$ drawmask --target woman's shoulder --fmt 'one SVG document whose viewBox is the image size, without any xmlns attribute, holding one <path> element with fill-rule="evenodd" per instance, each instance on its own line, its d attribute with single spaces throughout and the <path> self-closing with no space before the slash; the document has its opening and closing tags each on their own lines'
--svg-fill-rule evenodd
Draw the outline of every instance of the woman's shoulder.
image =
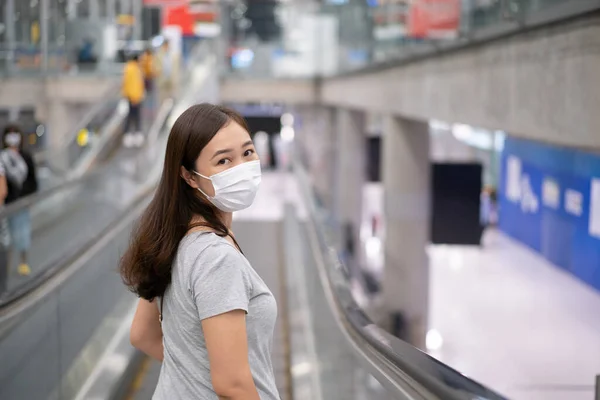
<svg viewBox="0 0 600 400">
<path fill-rule="evenodd" d="M 226 238 L 222 237 L 211 231 L 196 231 L 186 235 L 180 243 L 180 251 L 182 254 L 184 259 L 189 261 L 191 259 L 200 260 L 213 259 L 225 257 L 239 259 L 239 253 L 234 247 Z"/>
<path fill-rule="evenodd" d="M 180 247 L 180 255 L 178 259 L 179 266 L 183 271 L 187 271 L 187 275 L 193 280 L 200 279 L 217 279 L 219 275 L 233 273 L 234 270 L 245 275 L 246 271 L 243 258 L 237 249 L 236 249 L 224 238 L 212 232 L 202 232 L 188 235 L 184 239 Z"/>
</svg>

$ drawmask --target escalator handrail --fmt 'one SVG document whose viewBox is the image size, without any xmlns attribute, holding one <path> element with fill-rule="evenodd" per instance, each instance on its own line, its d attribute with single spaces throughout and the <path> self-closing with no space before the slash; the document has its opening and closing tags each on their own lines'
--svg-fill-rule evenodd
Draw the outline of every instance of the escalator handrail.
<svg viewBox="0 0 600 400">
<path fill-rule="evenodd" d="M 4 321 L 11 319 L 16 315 L 25 311 L 36 304 L 48 294 L 50 289 L 58 286 L 54 278 L 83 254 L 87 254 L 91 248 L 95 249 L 98 242 L 105 242 L 107 234 L 113 237 L 121 230 L 115 230 L 115 226 L 121 226 L 122 220 L 129 220 L 133 211 L 138 209 L 143 200 L 153 192 L 158 182 L 158 175 L 140 188 L 139 192 L 124 211 L 120 212 L 108 226 L 82 245 L 69 249 L 57 260 L 43 268 L 43 272 L 37 275 L 0 299 L 0 327 Z M 42 192 L 23 199 L 23 203 L 11 205 L 0 213 L 0 218 L 4 217 L 34 203 L 41 198 L 55 192 L 79 185 L 96 176 L 101 175 L 105 168 L 99 168 L 80 177 L 56 186 Z M 154 122 L 151 129 L 163 129 L 163 124 Z M 166 121 L 168 113 L 162 112 L 157 117 Z M 158 133 L 149 131 L 155 137 L 159 137 Z M 58 281 L 63 282 L 67 277 L 61 277 Z"/>
<path fill-rule="evenodd" d="M 4 207 L 0 208 L 0 219 L 8 217 L 17 213 L 22 210 L 30 207 L 37 202 L 46 198 L 51 195 L 66 190 L 84 183 L 101 173 L 102 167 L 77 176 L 68 178 L 63 181 L 44 190 L 22 198 Z M 120 87 L 118 88 L 112 88 L 103 98 L 100 102 L 96 103 L 76 125 L 76 128 L 70 138 L 64 142 L 67 144 L 74 140 L 81 127 L 87 126 L 109 101 L 112 101 L 120 96 Z M 150 128 L 145 146 L 154 142 L 174 107 L 174 103 L 173 99 L 166 99 L 161 106 L 157 115 Z M 192 50 L 190 58 L 195 59 L 206 54 L 206 46 L 210 46 L 210 42 L 206 41 L 195 47 Z M 191 61 L 185 68 L 181 82 L 185 82 L 189 80 L 195 63 Z M 40 153 L 36 153 L 36 163 L 43 161 L 45 157 L 55 153 L 51 149 Z"/>
<path fill-rule="evenodd" d="M 0 210 L 0 219 L 9 217 L 25 209 L 29 208 L 38 202 L 47 198 L 56 193 L 65 191 L 73 187 L 81 185 L 102 173 L 105 168 L 99 168 L 74 178 L 67 179 L 55 185 L 27 196 L 21 198 L 14 202 L 7 205 Z"/>
<path fill-rule="evenodd" d="M 162 164 L 154 162 L 150 172 L 150 180 L 140 188 L 139 192 L 126 209 L 117 216 L 107 227 L 81 246 L 69 250 L 58 260 L 44 268 L 45 272 L 33 278 L 30 283 L 24 285 L 12 294 L 0 300 L 0 337 L 4 328 L 5 322 L 12 326 L 15 322 L 16 316 L 21 314 L 25 315 L 27 311 L 43 300 L 48 293 L 67 279 L 73 272 L 62 274 L 65 270 L 74 271 L 82 267 L 72 268 L 73 260 L 80 260 L 83 254 L 90 254 L 91 249 L 98 249 L 98 243 L 103 243 L 117 235 L 120 229 L 115 228 L 122 226 L 124 221 L 131 220 L 133 214 L 137 215 L 141 213 L 140 205 L 146 197 L 153 193 L 159 181 L 162 168 Z M 67 189 L 101 174 L 104 168 L 99 168 L 78 178 L 31 196 L 31 200 L 23 199 L 23 205 L 12 204 L 4 210 L 0 211 L 0 219 L 27 206 L 35 203 L 39 199 L 48 195 L 50 190 L 54 192 Z M 168 100 L 162 103 L 155 120 L 152 124 L 148 133 L 148 140 L 145 145 L 144 150 L 151 146 L 156 146 L 157 139 L 169 128 L 172 121 L 168 120 L 174 107 L 174 101 Z M 185 72 L 188 79 L 193 65 Z M 159 147 L 166 147 L 166 142 L 161 142 Z M 138 161 L 143 155 L 143 151 L 139 156 Z"/>
<path fill-rule="evenodd" d="M 116 83 L 110 87 L 100 100 L 93 104 L 79 120 L 74 124 L 72 129 L 62 139 L 60 145 L 55 148 L 51 148 L 34 153 L 34 158 L 36 163 L 41 163 L 58 154 L 73 142 L 76 138 L 81 129 L 85 128 L 97 117 L 99 113 L 103 111 L 107 104 L 120 98 L 120 83 Z"/>
<path fill-rule="evenodd" d="M 124 222 L 137 218 L 143 209 L 139 207 L 148 196 L 155 192 L 156 182 L 144 187 L 132 201 L 130 205 L 117 216 L 114 221 L 83 244 L 71 249 L 62 254 L 60 258 L 44 268 L 42 272 L 18 287 L 17 289 L 4 298 L 0 298 L 0 327 L 6 321 L 10 320 L 17 315 L 25 312 L 44 298 L 55 288 L 60 286 L 73 273 L 82 266 L 74 268 L 72 272 L 60 277 L 58 275 L 66 269 L 71 267 L 74 262 L 82 258 L 88 259 L 90 253 L 95 253 L 122 231 Z"/>
<path fill-rule="evenodd" d="M 302 199 L 308 210 L 307 225 L 307 232 L 311 249 L 317 261 L 320 277 L 327 296 L 329 305 L 341 329 L 358 355 L 371 367 L 373 374 L 383 378 L 385 387 L 399 390 L 396 395 L 406 399 L 420 398 L 427 399 L 460 400 L 476 399 L 481 400 L 507 400 L 500 395 L 380 328 L 369 318 L 355 301 L 352 295 L 349 282 L 343 271 L 344 267 L 333 245 L 329 244 L 317 218 L 317 209 L 306 173 L 300 163 L 296 160 L 295 169 Z M 410 397 L 409 392 L 417 393 L 419 397 Z"/>
<path fill-rule="evenodd" d="M 59 183 L 43 190 L 21 198 L 14 202 L 7 205 L 0 209 L 0 219 L 8 217 L 32 206 L 39 201 L 44 199 L 56 193 L 61 192 L 85 183 L 101 173 L 104 169 L 101 167 L 96 169 L 85 172 L 85 173 L 67 178 Z M 144 148 L 156 141 L 160 131 L 173 107 L 173 99 L 166 99 L 159 109 L 157 116 L 150 127 L 148 135 L 149 140 L 144 143 Z"/>
</svg>

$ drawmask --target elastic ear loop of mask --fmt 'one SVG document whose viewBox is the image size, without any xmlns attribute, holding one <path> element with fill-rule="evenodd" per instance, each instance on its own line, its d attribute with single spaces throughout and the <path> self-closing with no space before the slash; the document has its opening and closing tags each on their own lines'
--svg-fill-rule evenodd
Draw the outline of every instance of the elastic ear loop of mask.
<svg viewBox="0 0 600 400">
<path fill-rule="evenodd" d="M 196 171 L 191 171 L 195 174 L 205 179 L 212 181 L 210 178 L 203 175 Z M 198 189 L 206 198 L 210 200 L 212 198 L 209 196 L 198 187 Z"/>
</svg>

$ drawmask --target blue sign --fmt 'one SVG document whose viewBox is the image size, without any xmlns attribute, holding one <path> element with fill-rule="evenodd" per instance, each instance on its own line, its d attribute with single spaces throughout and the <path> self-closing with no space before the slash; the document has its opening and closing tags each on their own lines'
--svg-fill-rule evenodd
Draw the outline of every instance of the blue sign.
<svg viewBox="0 0 600 400">
<path fill-rule="evenodd" d="M 537 251 L 554 264 L 568 271 L 592 286 L 600 290 L 600 156 L 592 153 L 558 147 L 512 138 L 507 138 L 502 160 L 502 175 L 500 187 L 500 204 L 499 225 L 501 230 Z"/>
</svg>

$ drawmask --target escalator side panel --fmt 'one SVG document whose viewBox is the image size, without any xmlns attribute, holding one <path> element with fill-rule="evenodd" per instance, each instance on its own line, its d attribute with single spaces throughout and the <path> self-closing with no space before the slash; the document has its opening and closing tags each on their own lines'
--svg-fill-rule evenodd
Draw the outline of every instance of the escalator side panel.
<svg viewBox="0 0 600 400">
<path fill-rule="evenodd" d="M 132 303 L 136 300 L 133 295 L 123 290 L 123 285 L 117 270 L 118 260 L 127 242 L 130 229 L 125 229 L 87 263 L 85 268 L 78 271 L 58 290 L 54 292 L 0 341 L 0 352 L 3 356 L 3 360 L 0 364 L 0 398 L 4 400 L 40 399 L 48 398 L 48 393 L 52 393 L 51 398 L 70 399 L 74 397 L 98 360 L 111 336 L 106 331 L 115 318 L 110 316 L 119 310 L 124 302 Z"/>
</svg>

